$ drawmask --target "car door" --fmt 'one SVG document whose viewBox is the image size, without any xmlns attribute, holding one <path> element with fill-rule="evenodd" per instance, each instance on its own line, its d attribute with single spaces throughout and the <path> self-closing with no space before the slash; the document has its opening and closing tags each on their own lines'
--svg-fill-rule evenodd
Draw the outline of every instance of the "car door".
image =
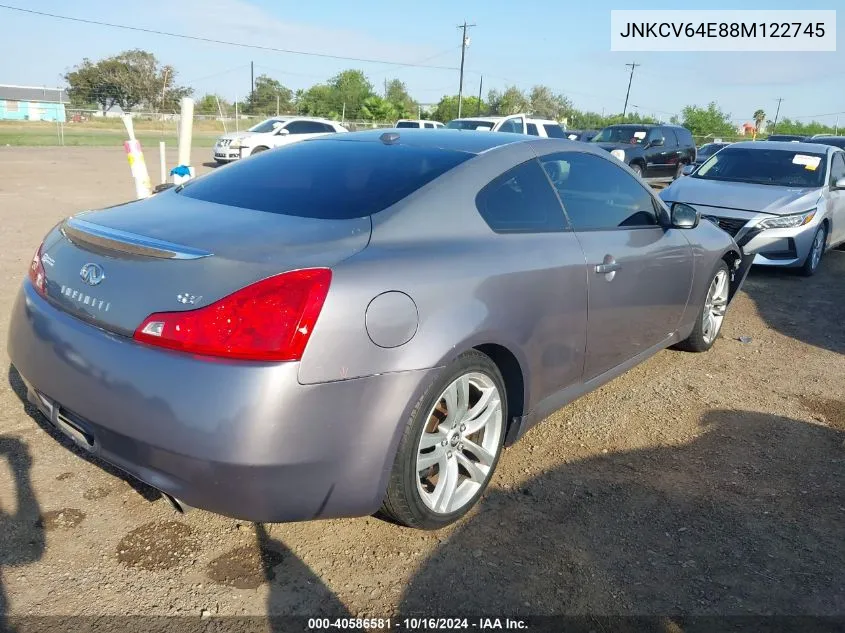
<svg viewBox="0 0 845 633">
<path fill-rule="evenodd" d="M 516 116 L 509 117 L 500 122 L 498 128 L 494 128 L 493 131 L 523 134 L 527 133 L 526 119 L 524 115 L 514 115 Z"/>
<path fill-rule="evenodd" d="M 662 128 L 658 127 L 654 127 L 649 130 L 645 140 L 644 156 L 646 164 L 646 168 L 643 174 L 644 177 L 666 177 L 670 172 L 671 148 L 666 146 L 669 141 Z"/>
<path fill-rule="evenodd" d="M 831 167 L 829 201 L 829 209 L 831 221 L 830 243 L 834 245 L 845 242 L 845 189 L 837 189 L 834 184 L 839 180 L 845 177 L 845 152 L 837 151 L 832 155 Z"/>
<path fill-rule="evenodd" d="M 561 199 L 568 218 L 576 233 L 586 258 L 588 285 L 588 320 L 584 380 L 589 380 L 665 342 L 676 330 L 683 314 L 691 287 L 693 268 L 692 249 L 682 230 L 661 227 L 660 215 L 667 213 L 661 203 L 637 180 L 610 159 L 584 152 L 563 152 L 545 156 L 541 160 Z"/>
</svg>

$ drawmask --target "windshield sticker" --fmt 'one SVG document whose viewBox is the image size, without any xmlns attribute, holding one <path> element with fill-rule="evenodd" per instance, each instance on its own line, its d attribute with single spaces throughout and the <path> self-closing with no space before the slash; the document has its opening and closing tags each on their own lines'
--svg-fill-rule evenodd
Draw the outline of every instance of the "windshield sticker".
<svg viewBox="0 0 845 633">
<path fill-rule="evenodd" d="M 644 131 L 636 131 L 633 136 L 637 139 L 644 139 L 646 136 L 646 132 Z"/>
<path fill-rule="evenodd" d="M 815 171 L 818 167 L 821 161 L 821 157 L 808 155 L 796 154 L 793 158 L 792 163 L 798 165 L 803 165 L 808 170 Z"/>
</svg>

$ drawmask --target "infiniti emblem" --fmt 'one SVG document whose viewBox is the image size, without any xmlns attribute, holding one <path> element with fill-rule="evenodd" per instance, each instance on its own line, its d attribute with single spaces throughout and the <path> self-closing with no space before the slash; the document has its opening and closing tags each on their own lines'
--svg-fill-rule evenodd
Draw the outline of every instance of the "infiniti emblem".
<svg viewBox="0 0 845 633">
<path fill-rule="evenodd" d="M 93 263 L 87 263 L 80 269 L 80 277 L 83 282 L 91 286 L 95 286 L 99 284 L 104 280 L 105 276 L 104 270 L 100 265 Z"/>
</svg>

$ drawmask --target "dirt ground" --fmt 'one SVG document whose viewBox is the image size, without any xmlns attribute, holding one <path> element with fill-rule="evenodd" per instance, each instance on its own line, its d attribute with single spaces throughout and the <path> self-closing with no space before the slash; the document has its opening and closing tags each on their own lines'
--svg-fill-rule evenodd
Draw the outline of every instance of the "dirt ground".
<svg viewBox="0 0 845 633">
<path fill-rule="evenodd" d="M 0 148 L 0 272 L 5 290 L 0 295 L 0 356 L 4 375 L 0 387 L 0 615 L 185 614 L 199 618 L 235 614 L 342 614 L 384 616 L 397 613 L 456 614 L 845 614 L 845 251 L 828 253 L 817 276 L 808 280 L 789 273 L 754 270 L 727 317 L 721 338 L 709 354 L 664 352 L 541 423 L 504 454 L 489 491 L 479 507 L 455 527 L 432 533 L 408 530 L 371 518 L 257 526 L 198 511 L 178 516 L 164 499 L 106 466 L 74 453 L 24 402 L 21 381 L 9 367 L 5 349 L 10 306 L 37 243 L 56 222 L 75 211 L 123 201 L 134 193 L 122 148 Z M 208 160 L 208 150 L 200 150 L 194 164 Z M 157 155 L 147 155 L 151 168 L 157 167 Z"/>
</svg>

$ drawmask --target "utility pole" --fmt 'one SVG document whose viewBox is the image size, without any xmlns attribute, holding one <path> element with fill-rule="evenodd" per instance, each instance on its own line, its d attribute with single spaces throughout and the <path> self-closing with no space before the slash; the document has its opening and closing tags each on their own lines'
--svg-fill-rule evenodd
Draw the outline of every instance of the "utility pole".
<svg viewBox="0 0 845 633">
<path fill-rule="evenodd" d="M 835 137 L 838 133 L 838 127 L 839 119 L 839 115 L 837 115 L 835 125 L 834 135 Z"/>
<path fill-rule="evenodd" d="M 776 131 L 776 127 L 778 119 L 780 107 L 783 100 L 783 98 L 778 98 L 777 100 L 778 104 L 774 121 L 773 122 L 773 128 L 771 134 L 774 134 Z"/>
<path fill-rule="evenodd" d="M 623 110 L 623 122 L 627 112 L 627 107 L 634 71 L 636 67 L 642 65 L 637 63 L 632 63 L 630 64 L 626 64 L 626 67 L 630 67 L 631 69 L 628 86 L 626 94 L 625 103 Z"/>
<path fill-rule="evenodd" d="M 462 29 L 462 45 L 460 71 L 459 88 L 458 117 L 460 119 L 462 112 L 462 104 L 463 82 L 464 72 L 465 52 L 468 44 L 467 33 L 467 29 L 476 26 L 475 24 L 467 24 L 466 19 L 463 24 L 458 26 L 457 28 Z"/>
<path fill-rule="evenodd" d="M 476 116 L 480 116 L 482 93 L 483 80 L 483 76 L 482 74 L 480 78 L 479 89 L 477 109 L 477 113 Z"/>
<path fill-rule="evenodd" d="M 251 61 L 250 65 L 251 67 L 251 88 L 250 95 L 253 100 L 254 98 L 255 83 L 254 80 L 254 62 Z"/>
</svg>

